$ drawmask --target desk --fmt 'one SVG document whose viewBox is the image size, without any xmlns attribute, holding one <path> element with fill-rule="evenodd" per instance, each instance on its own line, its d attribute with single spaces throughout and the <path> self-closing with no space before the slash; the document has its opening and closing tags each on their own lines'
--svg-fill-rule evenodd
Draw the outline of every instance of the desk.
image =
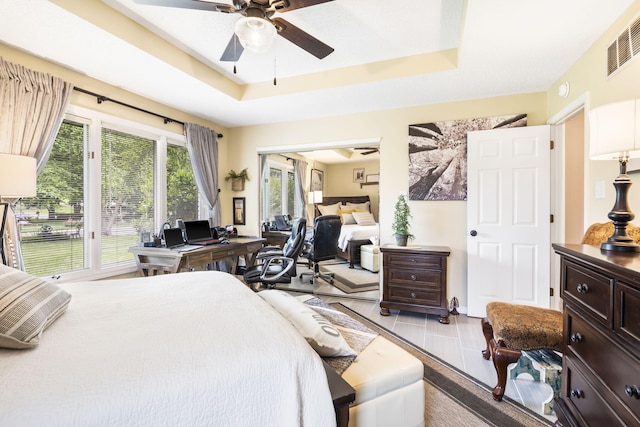
<svg viewBox="0 0 640 427">
<path fill-rule="evenodd" d="M 275 230 L 271 231 L 262 231 L 262 237 L 266 239 L 266 244 L 269 245 L 278 246 L 281 248 L 284 246 L 291 235 L 291 231 L 278 231 Z"/>
<path fill-rule="evenodd" d="M 238 256 L 248 255 L 246 261 L 247 266 L 254 265 L 257 251 L 263 246 L 264 238 L 237 237 L 229 240 L 229 244 L 208 245 L 191 251 L 181 252 L 165 248 L 160 248 L 137 246 L 130 247 L 129 251 L 133 253 L 140 275 L 148 276 L 150 272 L 155 276 L 160 270 L 164 273 L 176 273 L 182 270 L 190 270 L 197 267 L 201 267 L 213 262 L 227 259 L 231 259 L 232 273 L 236 270 Z"/>
</svg>

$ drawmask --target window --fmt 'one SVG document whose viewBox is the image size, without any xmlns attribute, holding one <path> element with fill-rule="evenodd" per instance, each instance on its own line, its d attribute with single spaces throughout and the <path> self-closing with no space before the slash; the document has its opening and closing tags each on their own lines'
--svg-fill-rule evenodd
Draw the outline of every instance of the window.
<svg viewBox="0 0 640 427">
<path fill-rule="evenodd" d="M 22 252 L 26 271 L 37 276 L 49 275 L 56 273 L 86 269 L 84 221 L 84 179 L 85 169 L 84 158 L 87 124 L 66 120 L 62 124 L 53 146 L 50 157 L 43 171 L 37 179 L 37 197 L 21 199 L 16 207 L 16 214 L 22 239 Z"/>
<path fill-rule="evenodd" d="M 266 206 L 268 207 L 268 211 L 266 217 L 272 219 L 276 215 L 288 215 L 294 216 L 295 203 L 294 202 L 294 187 L 295 175 L 292 167 L 288 165 L 284 165 L 268 162 L 269 172 L 269 191 L 264 193 L 267 200 Z"/>
<path fill-rule="evenodd" d="M 109 116 L 83 108 L 71 106 L 52 147 L 51 155 L 37 182 L 37 197 L 21 199 L 16 209 L 22 241 L 23 256 L 26 271 L 37 276 L 67 276 L 75 278 L 108 276 L 131 271 L 135 264 L 129 247 L 138 243 L 147 231 L 150 238 L 165 221 L 197 219 L 200 208 L 197 189 L 187 150 L 184 136 Z"/>
</svg>

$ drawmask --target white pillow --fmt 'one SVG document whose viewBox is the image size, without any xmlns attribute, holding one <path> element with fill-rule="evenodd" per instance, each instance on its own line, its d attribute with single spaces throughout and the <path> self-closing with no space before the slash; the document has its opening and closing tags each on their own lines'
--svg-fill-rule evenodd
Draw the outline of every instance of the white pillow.
<svg viewBox="0 0 640 427">
<path fill-rule="evenodd" d="M 376 223 L 374 219 L 372 214 L 368 212 L 353 212 L 352 214 L 357 224 L 363 226 L 369 226 L 376 225 Z"/>
<path fill-rule="evenodd" d="M 366 201 L 368 202 L 361 203 L 357 203 L 347 202 L 346 206 L 350 208 L 352 208 L 363 211 L 370 212 L 370 201 Z"/>
<path fill-rule="evenodd" d="M 16 349 L 22 349 L 34 347 L 38 344 L 43 331 L 64 313 L 72 296 L 57 286 L 42 279 L 4 265 L 0 264 L 0 347 Z"/>
<path fill-rule="evenodd" d="M 342 205 L 338 201 L 338 203 L 331 205 L 317 205 L 317 206 L 319 210 L 322 215 L 338 215 L 338 210 L 342 209 Z"/>
<path fill-rule="evenodd" d="M 324 317 L 308 306 L 299 300 L 285 292 L 278 290 L 264 290 L 257 293 L 261 297 L 277 310 L 282 315 L 290 321 L 318 354 L 323 357 L 342 356 L 355 356 L 356 354 L 347 343 L 335 326 Z"/>
<path fill-rule="evenodd" d="M 353 213 L 344 213 L 340 215 L 342 216 L 341 221 L 343 225 L 357 224 L 356 223 L 355 219 L 352 214 Z"/>
</svg>

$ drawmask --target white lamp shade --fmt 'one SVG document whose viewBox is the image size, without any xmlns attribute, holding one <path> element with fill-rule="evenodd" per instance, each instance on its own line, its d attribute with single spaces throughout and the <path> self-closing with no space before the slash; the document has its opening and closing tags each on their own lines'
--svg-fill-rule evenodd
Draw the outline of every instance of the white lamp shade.
<svg viewBox="0 0 640 427">
<path fill-rule="evenodd" d="M 9 198 L 30 197 L 36 195 L 36 182 L 37 176 L 36 163 L 36 159 L 32 157 L 9 154 L 0 153 L 0 197 Z"/>
<path fill-rule="evenodd" d="M 276 36 L 276 31 L 275 26 L 268 21 L 264 19 L 256 17 L 242 17 L 235 24 L 235 33 L 238 37 L 242 46 L 246 49 L 257 53 L 261 53 L 267 50 L 271 45 Z"/>
<path fill-rule="evenodd" d="M 623 153 L 631 157 L 640 157 L 640 100 L 629 100 L 600 106 L 590 111 L 589 115 L 590 137 L 590 158 L 596 160 L 605 160 L 618 159 Z"/>
<path fill-rule="evenodd" d="M 322 191 L 310 191 L 308 194 L 308 201 L 310 204 L 321 203 L 322 203 L 323 199 L 323 195 Z"/>
</svg>

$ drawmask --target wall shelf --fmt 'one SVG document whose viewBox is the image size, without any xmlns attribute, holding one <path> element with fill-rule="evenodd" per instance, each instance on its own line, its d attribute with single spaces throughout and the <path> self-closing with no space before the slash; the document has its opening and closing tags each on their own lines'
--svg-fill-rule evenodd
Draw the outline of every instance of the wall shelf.
<svg viewBox="0 0 640 427">
<path fill-rule="evenodd" d="M 379 182 L 367 182 L 363 183 L 360 183 L 360 187 L 362 188 L 363 186 L 370 185 L 379 185 Z"/>
</svg>

